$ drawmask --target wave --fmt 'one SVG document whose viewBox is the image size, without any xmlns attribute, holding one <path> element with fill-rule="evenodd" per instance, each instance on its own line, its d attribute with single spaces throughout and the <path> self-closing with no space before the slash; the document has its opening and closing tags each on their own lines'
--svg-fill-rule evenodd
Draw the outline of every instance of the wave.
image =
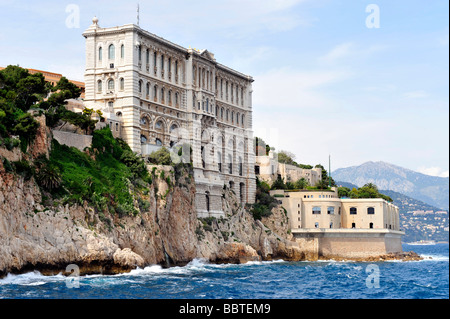
<svg viewBox="0 0 450 319">
<path fill-rule="evenodd" d="M 33 286 L 38 286 L 46 284 L 50 282 L 63 281 L 68 277 L 63 276 L 61 273 L 57 275 L 51 276 L 46 276 L 37 271 L 21 274 L 15 275 L 17 274 L 8 274 L 2 279 L 0 279 L 0 285 L 10 285 Z"/>
</svg>

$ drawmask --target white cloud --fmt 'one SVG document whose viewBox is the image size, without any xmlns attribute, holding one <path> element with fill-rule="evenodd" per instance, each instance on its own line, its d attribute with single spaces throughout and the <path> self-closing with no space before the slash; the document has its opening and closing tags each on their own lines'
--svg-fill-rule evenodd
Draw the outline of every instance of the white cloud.
<svg viewBox="0 0 450 319">
<path fill-rule="evenodd" d="M 432 167 L 420 167 L 418 170 L 420 173 L 433 176 L 442 177 L 449 177 L 449 170 L 445 170 L 439 167 L 434 166 Z"/>
<path fill-rule="evenodd" d="M 327 53 L 317 58 L 318 62 L 322 64 L 328 65 L 332 65 L 338 63 L 345 59 L 352 61 L 353 64 L 356 59 L 365 59 L 376 53 L 379 53 L 387 49 L 386 45 L 375 44 L 368 46 L 364 46 L 351 42 L 344 42 L 334 47 Z"/>
<path fill-rule="evenodd" d="M 331 50 L 326 54 L 325 55 L 318 58 L 319 62 L 327 63 L 327 64 L 336 62 L 339 59 L 345 58 L 349 56 L 353 53 L 355 49 L 355 45 L 352 43 L 344 43 L 339 45 L 338 45 Z"/>
<path fill-rule="evenodd" d="M 427 92 L 423 90 L 415 90 L 417 91 L 412 91 L 404 93 L 403 96 L 404 98 L 409 99 L 414 99 L 425 98 L 429 96 Z"/>
<path fill-rule="evenodd" d="M 266 73 L 255 76 L 255 82 L 252 89 L 258 94 L 254 94 L 253 104 L 257 107 L 272 107 L 281 108 L 285 107 L 292 108 L 316 108 L 320 107 L 324 110 L 323 108 L 334 104 L 333 101 L 320 91 L 322 87 L 332 83 L 342 81 L 350 76 L 350 72 L 327 70 L 303 71 L 293 70 L 286 68 L 272 69 Z"/>
</svg>

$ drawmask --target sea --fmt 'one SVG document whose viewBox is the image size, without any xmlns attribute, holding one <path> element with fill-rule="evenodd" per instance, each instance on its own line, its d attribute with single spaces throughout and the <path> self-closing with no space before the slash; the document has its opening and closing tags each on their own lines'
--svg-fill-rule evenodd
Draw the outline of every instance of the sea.
<svg viewBox="0 0 450 319">
<path fill-rule="evenodd" d="M 61 274 L 53 276 L 43 276 L 37 271 L 17 275 L 9 274 L 0 280 L 0 299 L 171 299 L 196 300 L 219 299 L 233 300 L 308 299 L 449 299 L 449 243 L 430 245 L 403 245 L 403 251 L 413 251 L 425 258 L 420 261 L 403 261 L 359 262 L 345 261 L 289 262 L 280 260 L 247 263 L 238 265 L 232 264 L 210 264 L 203 260 L 195 260 L 183 267 L 162 268 L 158 265 L 133 270 L 129 273 L 116 275 L 100 275 L 73 276 L 66 277 Z"/>
</svg>

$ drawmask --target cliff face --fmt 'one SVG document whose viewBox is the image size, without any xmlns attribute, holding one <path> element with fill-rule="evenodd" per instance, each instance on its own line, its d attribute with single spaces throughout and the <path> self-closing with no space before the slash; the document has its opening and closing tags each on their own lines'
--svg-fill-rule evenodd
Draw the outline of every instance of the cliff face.
<svg viewBox="0 0 450 319">
<path fill-rule="evenodd" d="M 214 262 L 224 262 L 241 263 L 250 260 L 268 260 L 281 258 L 289 260 L 298 260 L 306 258 L 290 239 L 287 220 L 283 209 L 274 209 L 272 217 L 256 222 L 249 212 L 239 205 L 236 196 L 230 191 L 224 190 L 223 207 L 227 217 L 220 219 L 198 219 L 194 205 L 195 185 L 189 168 L 175 172 L 173 168 L 160 166 L 155 168 L 154 180 L 146 199 L 150 207 L 142 208 L 137 216 L 120 216 L 107 213 L 99 213 L 85 203 L 81 205 L 48 207 L 43 206 L 41 192 L 33 178 L 26 180 L 19 175 L 7 172 L 0 160 L 0 276 L 10 272 L 19 272 L 38 270 L 45 274 L 63 273 L 69 264 L 78 265 L 81 274 L 96 273 L 117 273 L 154 264 L 160 264 L 164 266 L 183 265 L 198 257 Z M 43 131 L 38 133 L 36 142 L 31 145 L 28 152 L 33 157 L 48 153 L 48 132 Z"/>
</svg>

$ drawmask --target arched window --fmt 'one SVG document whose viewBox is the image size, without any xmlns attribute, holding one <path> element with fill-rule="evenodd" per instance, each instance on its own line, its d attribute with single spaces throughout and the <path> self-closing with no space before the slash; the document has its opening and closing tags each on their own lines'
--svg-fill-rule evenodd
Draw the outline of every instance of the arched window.
<svg viewBox="0 0 450 319">
<path fill-rule="evenodd" d="M 148 81 L 146 84 L 146 96 L 148 97 L 150 94 L 150 84 Z"/>
<path fill-rule="evenodd" d="M 124 58 L 125 52 L 125 48 L 123 44 L 121 46 L 121 58 Z"/>
<path fill-rule="evenodd" d="M 100 93 L 102 92 L 102 81 L 100 80 L 98 80 L 97 85 L 97 92 Z"/>
<path fill-rule="evenodd" d="M 157 66 L 157 53 L 155 50 L 154 55 L 154 68 L 158 67 Z"/>
<path fill-rule="evenodd" d="M 146 144 L 147 142 L 147 137 L 145 135 L 141 135 L 141 139 L 140 137 L 141 141 L 141 144 Z"/>
<path fill-rule="evenodd" d="M 351 207 L 350 210 L 350 214 L 352 215 L 356 215 L 357 213 L 357 208 L 355 207 Z"/>
<path fill-rule="evenodd" d="M 172 132 L 178 129 L 178 126 L 175 124 L 173 124 L 170 128 L 170 132 Z"/>
<path fill-rule="evenodd" d="M 161 103 L 164 103 L 165 97 L 165 89 L 163 88 L 161 88 L 161 94 L 160 99 L 161 97 Z"/>
<path fill-rule="evenodd" d="M 206 163 L 205 158 L 206 156 L 204 146 L 201 147 L 201 151 L 202 167 L 205 168 L 206 168 Z"/>
<path fill-rule="evenodd" d="M 179 94 L 177 91 L 175 94 L 175 105 L 178 106 L 179 106 Z"/>
<path fill-rule="evenodd" d="M 232 161 L 232 157 L 230 153 L 228 156 L 228 168 L 229 174 L 232 174 L 233 173 L 232 164 L 233 166 Z"/>
<path fill-rule="evenodd" d="M 138 47 L 138 57 L 140 63 L 142 59 L 142 47 L 140 44 Z"/>
<path fill-rule="evenodd" d="M 246 116 L 242 115 L 241 120 L 241 124 L 244 128 L 245 121 L 245 117 Z"/>
<path fill-rule="evenodd" d="M 224 110 L 222 107 L 221 110 L 220 114 L 222 121 L 224 118 Z"/>
<path fill-rule="evenodd" d="M 157 101 L 157 92 L 158 90 L 157 85 L 154 85 L 153 90 L 153 95 L 154 101 Z"/>
<path fill-rule="evenodd" d="M 113 79 L 109 79 L 108 82 L 108 90 L 114 90 L 115 86 L 114 84 L 114 80 Z"/>
<path fill-rule="evenodd" d="M 138 89 L 139 93 L 142 93 L 142 81 L 141 79 L 138 83 Z"/>
<path fill-rule="evenodd" d="M 175 75 L 178 76 L 178 62 L 176 59 L 175 64 Z"/>
<path fill-rule="evenodd" d="M 143 125 L 147 125 L 148 121 L 147 121 L 146 117 L 142 117 L 140 123 Z"/>
<path fill-rule="evenodd" d="M 115 47 L 112 43 L 109 47 L 108 52 L 108 59 L 115 59 Z"/>
<path fill-rule="evenodd" d="M 102 61 L 102 47 L 99 47 L 98 52 L 98 57 L 99 61 Z"/>
<path fill-rule="evenodd" d="M 228 100 L 228 82 L 227 80 L 225 84 L 226 96 L 226 100 Z"/>
<path fill-rule="evenodd" d="M 375 208 L 373 207 L 368 207 L 367 210 L 367 214 L 375 214 Z"/>
<path fill-rule="evenodd" d="M 219 114 L 219 108 L 220 107 L 216 106 L 215 111 L 215 115 L 218 116 Z"/>
<path fill-rule="evenodd" d="M 168 104 L 171 105 L 172 103 L 172 92 L 173 91 L 169 90 L 168 95 Z"/>
<path fill-rule="evenodd" d="M 231 116 L 231 120 L 233 124 L 234 122 L 234 111 L 232 111 Z"/>
<path fill-rule="evenodd" d="M 164 61 L 165 63 L 164 59 L 164 55 L 161 55 L 161 70 L 164 70 Z"/>
<path fill-rule="evenodd" d="M 146 64 L 148 65 L 150 62 L 150 53 L 148 48 L 146 51 Z"/>
<path fill-rule="evenodd" d="M 209 213 L 210 209 L 210 194 L 208 191 L 205 193 L 206 201 L 206 209 Z"/>
<path fill-rule="evenodd" d="M 217 152 L 217 158 L 218 168 L 219 172 L 222 172 L 222 154 L 221 152 Z"/>
<path fill-rule="evenodd" d="M 121 78 L 120 81 L 120 90 L 124 90 L 124 78 Z"/>
<path fill-rule="evenodd" d="M 206 112 L 209 112 L 209 100 L 207 97 L 206 102 Z"/>
<path fill-rule="evenodd" d="M 239 175 L 242 176 L 243 176 L 243 166 L 242 157 L 239 157 L 238 161 L 239 169 Z"/>
<path fill-rule="evenodd" d="M 161 140 L 157 138 L 156 141 L 155 140 L 157 146 L 162 146 L 162 141 Z"/>
<path fill-rule="evenodd" d="M 155 129 L 157 130 L 161 130 L 163 129 L 163 125 L 162 121 L 158 121 L 155 125 Z"/>
<path fill-rule="evenodd" d="M 229 110 L 227 110 L 226 113 L 226 121 L 229 121 Z"/>
<path fill-rule="evenodd" d="M 237 113 L 236 118 L 236 124 L 239 125 L 240 115 L 240 113 Z"/>
</svg>

